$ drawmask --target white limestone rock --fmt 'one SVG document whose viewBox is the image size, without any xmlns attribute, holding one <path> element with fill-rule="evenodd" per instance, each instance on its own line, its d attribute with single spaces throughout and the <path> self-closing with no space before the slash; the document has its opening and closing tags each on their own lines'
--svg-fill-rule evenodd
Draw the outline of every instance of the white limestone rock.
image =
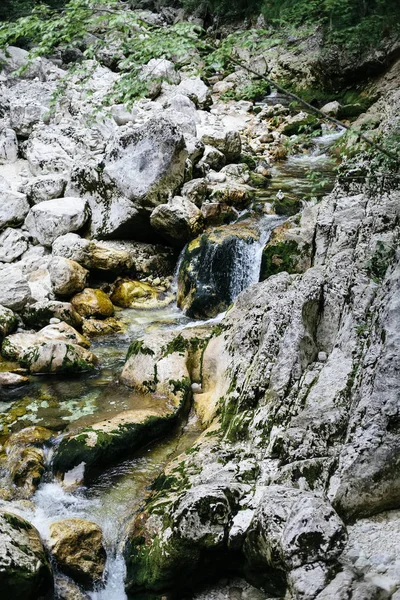
<svg viewBox="0 0 400 600">
<path fill-rule="evenodd" d="M 57 237 L 71 232 L 78 231 L 84 225 L 88 218 L 87 203 L 85 199 L 73 197 L 66 197 L 68 198 L 56 199 L 42 202 L 32 207 L 26 219 L 25 224 L 32 236 L 39 240 L 40 243 L 45 246 L 51 246 Z"/>
</svg>

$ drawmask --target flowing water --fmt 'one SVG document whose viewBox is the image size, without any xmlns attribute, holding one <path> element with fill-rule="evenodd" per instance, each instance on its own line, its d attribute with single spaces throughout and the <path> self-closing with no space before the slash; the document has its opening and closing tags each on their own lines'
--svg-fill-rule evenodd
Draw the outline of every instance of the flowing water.
<svg viewBox="0 0 400 600">
<path fill-rule="evenodd" d="M 94 521 L 102 527 L 107 553 L 106 579 L 103 587 L 89 594 L 93 600 L 126 600 L 124 587 L 125 565 L 121 552 L 125 526 L 140 507 L 144 500 L 151 484 L 170 459 L 191 447 L 201 430 L 195 414 L 191 412 L 181 419 L 169 436 L 142 449 L 133 456 L 93 476 L 89 484 L 69 493 L 48 474 L 30 503 L 0 501 L 1 506 L 26 518 L 36 526 L 44 539 L 48 538 L 50 524 L 61 519 L 77 517 Z M 125 323 L 125 332 L 93 341 L 92 350 L 99 358 L 100 367 L 95 373 L 68 378 L 42 376 L 34 378 L 28 389 L 17 390 L 16 394 L 0 401 L 0 443 L 5 441 L 10 434 L 30 425 L 43 425 L 59 436 L 130 408 L 137 396 L 117 383 L 131 340 L 144 337 L 153 330 L 180 329 L 208 323 L 210 327 L 223 318 L 223 314 L 206 322 L 193 322 L 173 305 L 157 310 L 125 310 L 116 316 Z M 271 186 L 258 197 L 258 202 L 268 202 L 280 191 L 300 198 L 310 193 L 310 182 L 306 175 L 311 170 L 329 175 L 332 170 L 332 163 L 325 153 L 326 149 L 340 133 L 335 132 L 316 138 L 313 149 L 309 154 L 291 158 L 274 169 Z M 261 232 L 259 241 L 249 244 L 239 239 L 235 246 L 228 275 L 232 301 L 244 289 L 259 279 L 262 249 L 271 231 L 282 219 L 271 216 L 262 216 L 257 224 Z M 0 369 L 7 370 L 10 364 L 0 362 Z M 209 273 L 201 273 L 205 279 L 212 276 L 212 268 Z"/>
</svg>

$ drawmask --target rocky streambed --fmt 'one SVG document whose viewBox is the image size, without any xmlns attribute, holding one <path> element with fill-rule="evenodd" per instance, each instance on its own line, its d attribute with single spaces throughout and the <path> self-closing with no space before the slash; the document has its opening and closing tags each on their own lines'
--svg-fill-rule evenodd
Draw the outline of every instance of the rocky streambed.
<svg viewBox="0 0 400 600">
<path fill-rule="evenodd" d="M 396 186 L 370 186 L 360 163 L 345 185 L 334 173 L 340 152 L 353 146 L 344 133 L 268 96 L 262 104 L 220 96 L 243 85 L 250 76 L 241 69 L 206 83 L 189 69 L 162 59 L 150 61 L 145 72 L 155 83 L 152 98 L 98 110 L 118 75 L 100 59 L 90 62 L 90 79 L 72 76 L 55 106 L 51 99 L 68 67 L 59 60 L 36 59 L 21 76 L 13 73 L 28 60 L 26 51 L 12 46 L 3 58 L 0 94 L 0 332 L 2 341 L 0 371 L 0 589 L 5 597 L 116 600 L 128 598 L 267 599 L 396 599 L 400 592 L 398 438 L 399 339 L 398 278 L 399 193 Z M 398 63 L 373 83 L 381 97 L 357 122 L 385 135 L 398 121 Z M 329 103 L 325 112 L 337 114 L 337 103 Z"/>
</svg>

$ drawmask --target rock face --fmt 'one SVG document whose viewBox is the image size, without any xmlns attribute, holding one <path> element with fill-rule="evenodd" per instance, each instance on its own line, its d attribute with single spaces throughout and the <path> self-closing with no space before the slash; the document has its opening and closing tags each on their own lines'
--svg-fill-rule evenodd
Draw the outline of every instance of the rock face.
<svg viewBox="0 0 400 600">
<path fill-rule="evenodd" d="M 91 589 L 102 580 L 106 558 L 106 552 L 103 545 L 101 528 L 93 522 L 77 519 L 68 519 L 53 523 L 50 527 L 50 548 L 60 570 L 72 577 L 87 589 Z"/>
<path fill-rule="evenodd" d="M 31 600 L 50 598 L 53 590 L 52 575 L 49 563 L 39 535 L 35 528 L 22 518 L 14 514 L 4 512 L 0 514 L 0 587 L 5 597 L 12 598 L 22 597 Z"/>
<path fill-rule="evenodd" d="M 67 233 L 79 230 L 86 222 L 88 215 L 86 207 L 86 200 L 79 198 L 68 197 L 67 198 L 51 200 L 37 204 L 30 211 L 26 219 L 26 224 L 32 236 L 36 237 L 43 246 L 51 246 L 56 238 Z"/>
</svg>

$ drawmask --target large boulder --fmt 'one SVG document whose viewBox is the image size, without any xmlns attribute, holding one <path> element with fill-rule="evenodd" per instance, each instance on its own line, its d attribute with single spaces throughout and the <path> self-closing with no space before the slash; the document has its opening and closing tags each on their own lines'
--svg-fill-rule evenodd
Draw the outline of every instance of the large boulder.
<svg viewBox="0 0 400 600">
<path fill-rule="evenodd" d="M 84 317 L 105 318 L 112 317 L 114 314 L 114 307 L 109 297 L 102 291 L 98 289 L 85 288 L 82 292 L 74 296 L 71 301 L 72 305 L 80 315 Z"/>
<path fill-rule="evenodd" d="M 102 530 L 98 525 L 92 522 L 76 518 L 72 518 L 50 524 L 50 548 L 59 569 L 74 579 L 87 589 L 91 589 L 102 581 L 106 559 L 106 552 L 102 540 Z"/>
<path fill-rule="evenodd" d="M 140 127 L 120 137 L 116 143 L 109 148 L 105 159 L 104 178 L 115 184 L 119 191 L 139 209 L 151 209 L 166 200 L 170 194 L 176 191 L 183 183 L 187 153 L 183 136 L 171 122 L 161 117 L 154 117 Z"/>
<path fill-rule="evenodd" d="M 156 207 L 151 214 L 150 218 L 150 222 L 153 228 L 158 232 L 170 243 L 179 247 L 184 246 L 187 242 L 200 234 L 203 229 L 203 217 L 199 208 L 189 200 L 180 196 L 176 196 L 170 200 L 167 204 L 162 204 Z"/>
<path fill-rule="evenodd" d="M 0 269 L 0 304 L 7 308 L 16 311 L 22 310 L 28 303 L 33 302 L 33 300 L 30 287 L 26 278 L 19 269 L 11 265 Z"/>
<path fill-rule="evenodd" d="M 14 514 L 6 512 L 0 512 L 0 588 L 4 598 L 23 598 L 27 600 L 43 600 L 52 598 L 53 582 L 51 568 L 44 548 L 38 532 L 32 525 L 22 518 Z"/>
<path fill-rule="evenodd" d="M 181 80 L 179 73 L 175 69 L 174 63 L 165 59 L 151 59 L 142 69 L 139 75 L 139 78 L 147 82 L 163 80 L 171 84 L 179 84 Z"/>
<path fill-rule="evenodd" d="M 80 198 L 68 197 L 68 198 L 49 200 L 35 205 L 30 211 L 26 219 L 25 223 L 32 236 L 38 239 L 41 244 L 45 246 L 51 246 L 57 237 L 67 233 L 76 231 L 82 228 L 88 218 L 88 214 L 86 204 L 86 200 Z"/>
<path fill-rule="evenodd" d="M 25 195 L 20 193 L 14 192 L 8 190 L 0 192 L 0 230 L 6 227 L 14 227 L 19 225 L 23 222 L 29 211 L 29 205 Z"/>
<path fill-rule="evenodd" d="M 48 268 L 53 290 L 57 295 L 66 296 L 71 296 L 76 293 L 82 291 L 86 285 L 88 277 L 88 271 L 76 262 L 59 256 L 53 258 L 50 263 Z"/>
<path fill-rule="evenodd" d="M 109 271 L 119 273 L 130 270 L 133 266 L 133 259 L 131 255 L 128 251 L 114 247 L 107 242 L 98 242 L 95 240 L 87 240 L 74 233 L 70 233 L 56 239 L 53 245 L 53 255 L 63 257 L 75 261 L 88 269 L 96 269 L 102 271 Z"/>
</svg>

